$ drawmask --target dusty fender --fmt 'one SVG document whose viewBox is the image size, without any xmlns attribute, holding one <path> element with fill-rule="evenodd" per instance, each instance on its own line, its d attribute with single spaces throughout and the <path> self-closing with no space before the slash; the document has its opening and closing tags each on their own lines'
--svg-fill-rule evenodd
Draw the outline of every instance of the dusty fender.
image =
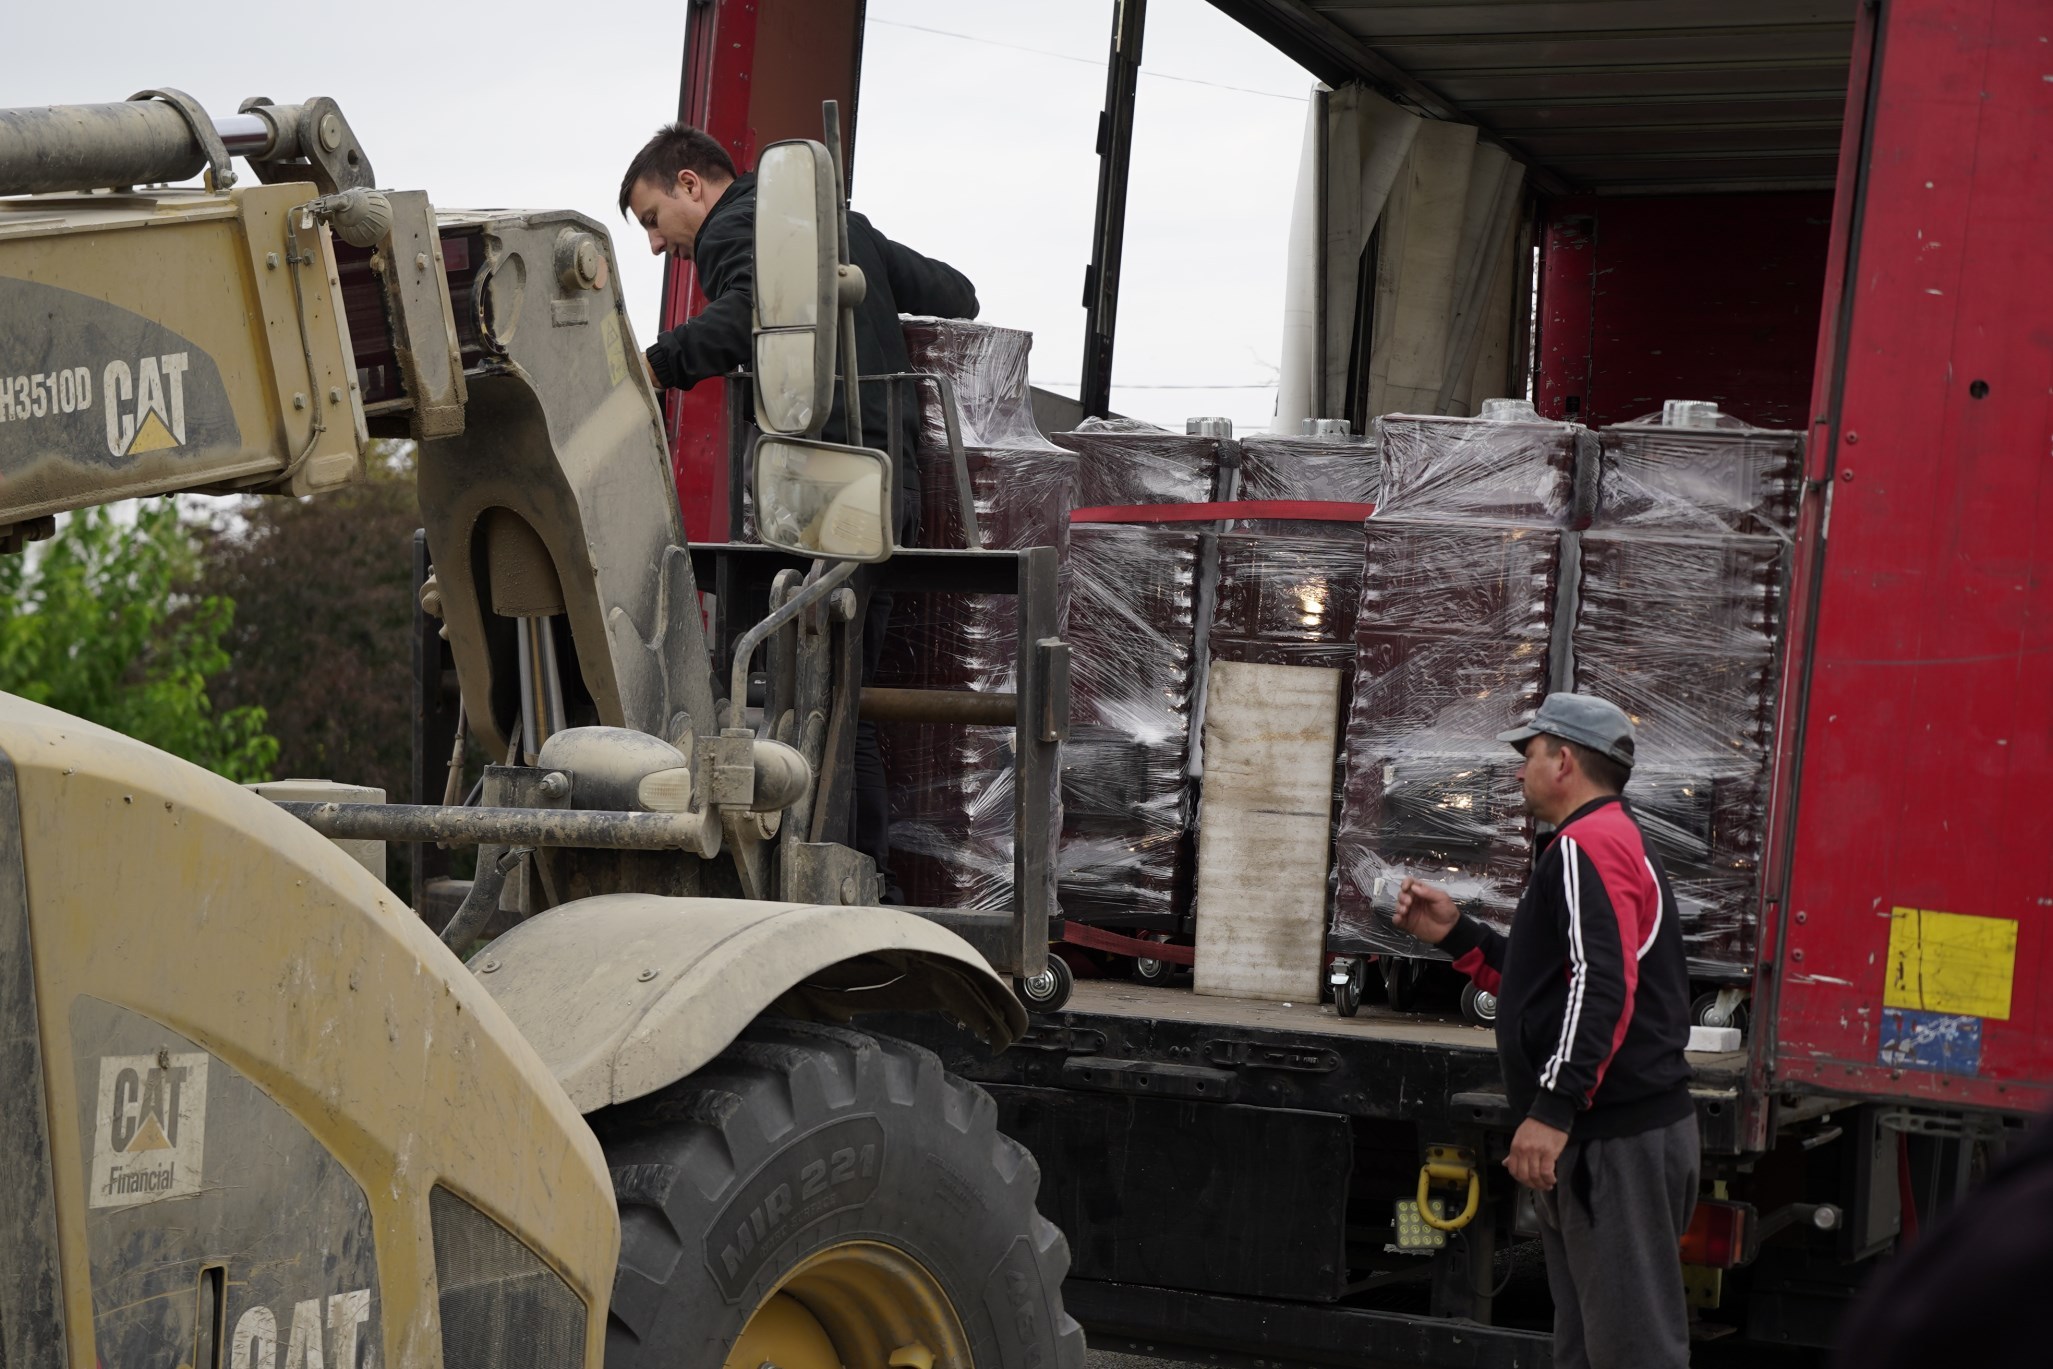
<svg viewBox="0 0 2053 1369">
<path fill-rule="evenodd" d="M 998 1049 L 1026 1030 L 1026 1010 L 977 952 L 956 934 L 894 908 L 818 906 L 618 893 L 574 901 L 527 920 L 480 951 L 470 963 L 481 983 L 534 1047 L 578 1108 L 585 1112 L 644 1096 L 698 1070 L 765 1011 L 810 1020 L 844 1021 L 863 1011 L 938 1009 L 956 1018 Z"/>
</svg>

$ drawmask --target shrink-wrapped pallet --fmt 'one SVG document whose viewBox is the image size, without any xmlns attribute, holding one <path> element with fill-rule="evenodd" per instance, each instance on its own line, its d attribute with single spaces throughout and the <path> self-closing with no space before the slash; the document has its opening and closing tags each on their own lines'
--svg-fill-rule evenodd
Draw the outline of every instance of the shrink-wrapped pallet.
<svg viewBox="0 0 2053 1369">
<path fill-rule="evenodd" d="M 913 371 L 945 377 L 953 386 L 959 408 L 960 439 L 966 447 L 1044 448 L 1050 445 L 1034 423 L 1028 372 L 1032 333 L 974 321 L 911 317 L 903 319 L 903 332 Z M 922 385 L 919 446 L 924 450 L 947 451 L 945 421 L 932 386 Z"/>
<path fill-rule="evenodd" d="M 1802 436 L 1794 432 L 1753 429 L 1701 402 L 1675 401 L 1661 414 L 1601 432 L 1602 491 L 1592 530 L 1581 537 L 1576 612 L 1569 646 L 1576 688 L 1615 700 L 1635 721 L 1638 762 L 1626 793 L 1671 877 L 1694 974 L 1741 976 L 1752 964 L 1758 929 L 1757 888 L 1767 814 L 1768 784 L 1792 539 L 1801 489 Z"/>
<path fill-rule="evenodd" d="M 1361 528 L 1336 525 L 1339 536 L 1278 536 L 1253 532 L 1232 532 L 1217 537 L 1218 580 L 1208 641 L 1211 659 L 1217 661 L 1327 667 L 1341 670 L 1351 679 L 1355 653 L 1355 622 L 1362 586 L 1365 540 Z"/>
<path fill-rule="evenodd" d="M 1202 525 L 1092 522 L 1072 528 L 1071 731 L 1062 751 L 1064 829 L 1059 868 L 1059 894 L 1065 915 L 1103 925 L 1176 931 L 1187 908 L 1191 883 L 1192 719 L 1200 678 L 1201 571 L 1210 534 Z M 1231 440 L 1178 434 L 1129 421 L 1093 422 L 1055 439 L 1078 454 L 1079 507 L 1122 507 L 1201 502 L 1215 499 L 1222 467 L 1233 455 Z"/>
<path fill-rule="evenodd" d="M 1740 973 L 1751 965 L 1757 929 L 1756 887 L 1762 850 L 1790 545 L 1776 536 L 1688 535 L 1622 530 L 1585 533 L 1581 538 L 1578 607 L 1570 643 L 1576 688 L 1617 702 L 1635 721 L 1637 763 L 1626 793 L 1671 877 L 1694 973 Z M 1708 522 L 1726 516 L 1731 504 L 1701 508 Z"/>
<path fill-rule="evenodd" d="M 1371 505 L 1377 502 L 1380 480 L 1380 462 L 1374 443 L 1363 438 L 1257 435 L 1239 440 L 1239 480 L 1233 498 L 1242 501 L 1309 501 Z M 1232 531 L 1256 531 L 1274 536 L 1311 537 L 1326 540 L 1358 541 L 1359 523 L 1285 519 L 1249 515 L 1232 521 Z"/>
<path fill-rule="evenodd" d="M 1013 761 L 1011 728 L 895 723 L 879 727 L 891 807 L 892 872 L 906 902 L 922 906 L 1004 908 L 1013 902 Z M 947 375 L 955 387 L 977 521 L 985 548 L 1014 550 L 1046 545 L 1066 554 L 1070 512 L 1076 503 L 1076 456 L 1046 441 L 1032 425 L 1026 377 L 1031 334 L 972 322 L 914 319 L 904 326 L 914 369 Z M 922 689 L 1008 691 L 1015 689 L 1017 600 L 1004 595 L 926 594 L 895 596 L 890 637 L 876 683 Z M 921 474 L 923 543 L 959 549 L 968 543 L 937 393 L 928 386 L 921 398 L 920 442 L 914 456 Z"/>
<path fill-rule="evenodd" d="M 1594 436 L 1578 425 L 1526 417 L 1509 418 L 1390 415 L 1375 420 L 1376 442 L 1380 457 L 1378 515 L 1411 520 L 1507 522 L 1566 528 L 1588 521 L 1576 494 L 1596 481 L 1597 452 Z"/>
<path fill-rule="evenodd" d="M 1352 675 L 1355 618 L 1361 591 L 1365 547 L 1363 524 L 1376 496 L 1378 469 L 1374 445 L 1357 438 L 1257 435 L 1240 440 L 1236 502 L 1282 501 L 1361 506 L 1362 512 L 1348 519 L 1269 517 L 1247 512 L 1235 517 L 1217 540 L 1217 576 L 1208 646 L 1212 660 L 1341 668 L 1343 698 Z"/>
<path fill-rule="evenodd" d="M 1603 429 L 1599 434 L 1601 476 L 1593 528 L 1720 536 L 1762 536 L 1788 540 L 1794 533 L 1801 478 L 1802 435 L 1795 432 L 1751 428 L 1713 414 L 1703 415 L 1706 426 L 1670 426 L 1654 417 Z"/>
<path fill-rule="evenodd" d="M 1072 432 L 1054 434 L 1054 441 L 1079 456 L 1079 505 L 1124 507 L 1205 502 L 1218 497 L 1222 469 L 1229 468 L 1237 457 L 1237 444 L 1229 439 L 1174 433 L 1145 422 L 1123 419 L 1091 420 Z"/>
<path fill-rule="evenodd" d="M 1356 634 L 1355 676 L 1345 746 L 1345 788 L 1334 854 L 1337 870 L 1331 950 L 1425 955 L 1431 951 L 1389 924 L 1399 883 L 1408 874 L 1437 883 L 1493 925 L 1506 926 L 1529 869 L 1530 831 L 1516 777 L 1518 757 L 1494 736 L 1531 718 L 1549 687 L 1554 613 L 1561 571 L 1562 535 L 1553 529 L 1514 524 L 1386 519 L 1379 515 L 1366 526 L 1367 557 Z"/>
</svg>

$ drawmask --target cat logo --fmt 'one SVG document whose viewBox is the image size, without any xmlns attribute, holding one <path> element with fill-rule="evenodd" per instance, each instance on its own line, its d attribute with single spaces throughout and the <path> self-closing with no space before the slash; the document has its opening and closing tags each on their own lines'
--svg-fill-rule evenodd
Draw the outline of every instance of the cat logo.
<svg viewBox="0 0 2053 1369">
<path fill-rule="evenodd" d="M 109 1056 L 101 1060 L 89 1202 L 95 1208 L 125 1206 L 199 1193 L 202 1170 L 208 1056 L 204 1053 L 178 1054 L 162 1052 L 153 1056 Z"/>
<path fill-rule="evenodd" d="M 104 369 L 102 384 L 108 453 L 118 458 L 177 448 L 186 442 L 184 379 L 189 363 L 189 352 L 177 352 L 156 356 L 144 356 L 133 370 L 125 360 L 110 361 Z"/>
</svg>

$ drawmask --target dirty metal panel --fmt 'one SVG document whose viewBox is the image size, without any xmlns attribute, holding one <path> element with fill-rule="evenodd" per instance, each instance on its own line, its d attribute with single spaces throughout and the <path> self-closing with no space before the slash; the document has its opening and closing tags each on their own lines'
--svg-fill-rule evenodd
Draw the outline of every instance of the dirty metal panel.
<svg viewBox="0 0 2053 1369">
<path fill-rule="evenodd" d="M 1779 962 L 1774 1064 L 1779 1081 L 1935 1104 L 2036 1112 L 2053 1099 L 2053 846 L 2047 840 L 2053 757 L 2045 713 L 2053 686 L 2053 551 L 2044 529 L 2052 503 L 2053 317 L 2053 187 L 2041 165 L 2053 131 L 2053 85 L 2046 80 L 2043 8 L 1988 0 L 1897 0 L 1881 11 L 1876 76 L 1867 105 L 1843 327 L 1819 405 L 1828 458 L 1813 500 L 1829 500 L 1798 748 L 1792 762 L 1794 822 Z"/>
<path fill-rule="evenodd" d="M 60 1289 L 56 1193 L 24 867 L 18 793 L 12 762 L 0 754 L 0 1079 L 6 1080 L 9 1096 L 0 1110 L 0 1154 L 9 1157 L 9 1176 L 0 1186 L 0 1364 L 13 1369 L 57 1369 L 68 1362 Z"/>
<path fill-rule="evenodd" d="M 1356 1366 L 1367 1364 L 1416 1366 L 1420 1369 L 1545 1369 L 1555 1363 L 1546 1334 L 1449 1317 L 1390 1312 L 1368 1307 L 1260 1300 L 1074 1279 L 1064 1285 L 1065 1308 L 1087 1329 L 1092 1349 L 1157 1358 L 1170 1346 L 1190 1346 L 1194 1352 L 1177 1358 L 1208 1365 L 1237 1365 L 1255 1369 L 1298 1364 Z"/>
<path fill-rule="evenodd" d="M 450 294 L 449 267 L 433 209 L 423 191 L 392 192 L 393 226 L 371 261 L 373 271 L 379 276 L 391 325 L 391 346 L 412 403 L 411 432 L 416 441 L 450 436 L 462 430 L 467 395 L 460 342 Z"/>
<path fill-rule="evenodd" d="M 102 1365 L 186 1364 L 194 1346 L 220 1339 L 212 1364 L 356 1367 L 383 1342 L 371 1218 L 362 1188 L 299 1122 L 228 1063 L 146 1016 L 82 995 L 69 1011 L 77 1101 L 77 1141 L 87 1178 L 84 1199 L 96 1351 Z"/>
<path fill-rule="evenodd" d="M 1330 1114 L 1052 1089 L 995 1087 L 1000 1129 L 1032 1151 L 1043 1175 L 1038 1207 L 1069 1238 L 1072 1277 L 1252 1296 L 1333 1299 L 1346 1282 L 1345 1229 L 1347 1176 L 1354 1161 L 1348 1119 Z"/>
</svg>

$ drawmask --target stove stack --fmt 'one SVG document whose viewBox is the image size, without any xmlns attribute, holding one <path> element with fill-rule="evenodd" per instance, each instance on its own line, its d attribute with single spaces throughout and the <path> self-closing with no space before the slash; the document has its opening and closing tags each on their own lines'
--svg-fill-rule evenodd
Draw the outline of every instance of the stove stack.
<svg viewBox="0 0 2053 1369">
<path fill-rule="evenodd" d="M 1387 416 L 1376 423 L 1382 462 L 1381 499 L 1368 526 L 1346 751 L 1330 951 L 1439 956 L 1389 923 L 1399 885 L 1407 875 L 1429 879 L 1496 926 L 1507 925 L 1528 869 L 1531 833 L 1516 777 L 1518 757 L 1494 736 L 1530 718 L 1555 681 L 1554 647 L 1568 531 L 1579 518 L 1577 491 L 1595 488 L 1594 436 L 1578 425 L 1540 421 L 1523 402 L 1493 401 L 1482 418 Z"/>
<path fill-rule="evenodd" d="M 1005 908 L 1011 905 L 1014 859 L 1011 730 L 1002 727 L 895 723 L 879 725 L 891 800 L 892 874 L 906 903 L 934 907 Z M 904 331 L 914 370 L 946 376 L 954 386 L 978 525 L 986 549 L 1054 546 L 1067 562 L 1069 516 L 1076 503 L 1077 458 L 1047 441 L 1034 425 L 1027 376 L 1032 334 L 975 322 L 908 318 Z M 1017 655 L 1015 601 L 1002 595 L 939 594 L 897 597 L 878 684 L 927 689 L 1011 691 Z M 968 545 L 938 395 L 930 384 L 922 387 L 918 460 L 922 487 L 922 545 L 960 549 Z"/>
<path fill-rule="evenodd" d="M 1663 415 L 1609 428 L 1602 432 L 1602 495 L 1593 528 L 1580 538 L 1578 604 L 1568 645 L 1575 688 L 1613 699 L 1636 721 L 1637 765 L 1626 793 L 1663 860 L 1676 895 L 1693 975 L 1737 979 L 1751 972 L 1758 922 L 1756 897 L 1791 549 L 1801 482 L 1802 438 L 1799 433 L 1748 428 L 1707 403 L 1670 403 Z"/>
<path fill-rule="evenodd" d="M 1212 523 L 1081 522 L 1072 529 L 1073 600 L 1068 635 L 1072 648 L 1071 730 L 1063 749 L 1064 828 L 1058 892 L 1065 915 L 1086 923 L 1140 930 L 1177 931 L 1188 908 L 1192 881 L 1192 722 L 1201 684 L 1200 623 L 1209 611 L 1208 574 Z M 1180 434 L 1129 420 L 1093 421 L 1054 439 L 1078 455 L 1079 507 L 1128 509 L 1215 501 L 1237 450 L 1230 437 Z"/>
</svg>

